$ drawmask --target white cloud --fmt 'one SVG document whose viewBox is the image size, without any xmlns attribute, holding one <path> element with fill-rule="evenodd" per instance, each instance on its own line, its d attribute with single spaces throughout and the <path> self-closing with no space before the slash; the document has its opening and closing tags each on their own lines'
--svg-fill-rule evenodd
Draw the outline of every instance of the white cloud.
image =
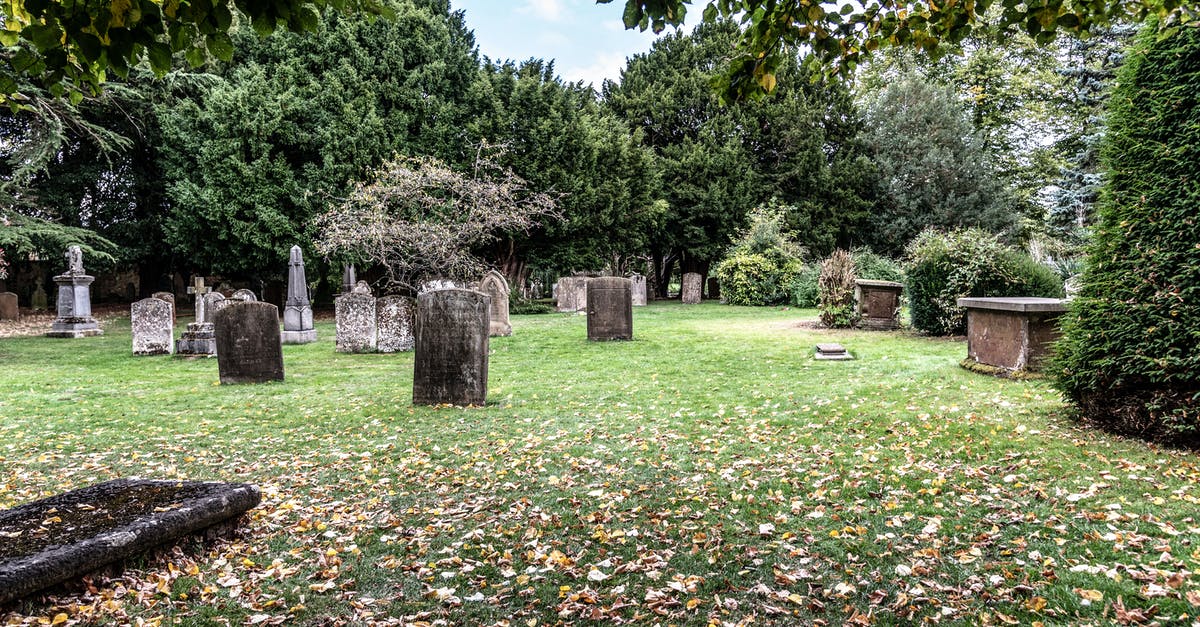
<svg viewBox="0 0 1200 627">
<path fill-rule="evenodd" d="M 525 2 L 518 10 L 520 13 L 529 14 L 544 20 L 554 22 L 562 21 L 567 12 L 564 4 L 564 0 L 525 0 Z"/>
<path fill-rule="evenodd" d="M 626 65 L 626 54 L 618 52 L 601 52 L 593 56 L 592 63 L 585 66 L 575 66 L 560 68 L 560 74 L 563 79 L 570 82 L 581 81 L 592 84 L 599 91 L 604 79 L 618 80 L 621 71 Z"/>
</svg>

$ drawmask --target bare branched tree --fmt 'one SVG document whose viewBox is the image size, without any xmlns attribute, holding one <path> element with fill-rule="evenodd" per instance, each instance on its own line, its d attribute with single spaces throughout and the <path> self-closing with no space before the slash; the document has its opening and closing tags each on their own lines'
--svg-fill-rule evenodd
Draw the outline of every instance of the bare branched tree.
<svg viewBox="0 0 1200 627">
<path fill-rule="evenodd" d="M 372 181 L 355 184 L 347 197 L 318 218 L 317 252 L 328 257 L 347 257 L 384 267 L 391 287 L 416 291 L 423 282 L 439 277 L 460 281 L 477 279 L 486 269 L 486 262 L 476 254 L 484 245 L 511 233 L 527 232 L 545 218 L 559 219 L 556 196 L 529 190 L 522 178 L 491 160 L 487 146 L 480 148 L 472 172 L 466 175 L 431 157 L 396 157 L 384 163 L 374 174 Z"/>
</svg>

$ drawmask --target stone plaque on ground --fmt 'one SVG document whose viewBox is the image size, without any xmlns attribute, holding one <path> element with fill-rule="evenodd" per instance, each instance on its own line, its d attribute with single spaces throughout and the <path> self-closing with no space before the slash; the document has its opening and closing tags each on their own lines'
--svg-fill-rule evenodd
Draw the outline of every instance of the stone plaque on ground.
<svg viewBox="0 0 1200 627">
<path fill-rule="evenodd" d="M 413 385 L 413 403 L 423 405 L 451 404 L 458 405 L 483 405 L 486 400 L 488 370 L 490 297 L 482 292 L 462 289 L 446 289 L 422 293 L 418 296 Z"/>
<path fill-rule="evenodd" d="M 290 251 L 287 291 L 283 320 L 282 343 L 287 344 L 306 344 L 316 340 L 316 331 L 313 324 L 313 315 L 309 298 L 302 252 L 300 246 L 293 246 Z"/>
<path fill-rule="evenodd" d="M 261 497 L 258 488 L 249 484 L 119 479 L 57 495 L 0 512 L 0 571 L 0 606 L 51 586 L 77 578 L 175 540 L 235 518 L 259 504 Z"/>
<path fill-rule="evenodd" d="M 900 298 L 903 290 L 903 284 L 896 282 L 868 280 L 855 280 L 856 285 L 854 297 L 860 319 L 859 326 L 867 329 L 884 330 L 891 330 L 899 327 L 899 321 L 898 317 L 901 304 Z"/>
<path fill-rule="evenodd" d="M 232 301 L 229 305 L 214 314 L 213 321 L 217 351 L 220 384 L 255 383 L 284 380 L 284 374 L 278 311 L 276 306 L 268 303 L 244 301 Z"/>
<path fill-rule="evenodd" d="M 632 306 L 643 306 L 647 305 L 647 287 L 646 276 L 639 274 L 634 274 L 630 276 L 631 286 L 631 294 Z"/>
<path fill-rule="evenodd" d="M 19 311 L 17 294 L 10 292 L 0 292 L 0 321 L 17 321 L 19 318 Z"/>
<path fill-rule="evenodd" d="M 495 270 L 490 270 L 480 282 L 479 290 L 487 294 L 491 300 L 489 336 L 509 336 L 513 333 L 509 318 L 509 285 L 505 277 Z"/>
<path fill-rule="evenodd" d="M 132 353 L 139 356 L 169 354 L 174 353 L 173 321 L 172 317 L 173 309 L 172 305 L 163 300 L 155 298 L 147 298 L 131 304 Z"/>
<path fill-rule="evenodd" d="M 387 296 L 376 299 L 377 339 L 377 352 L 386 353 L 402 352 L 413 350 L 415 340 L 414 333 L 416 310 L 416 300 L 410 297 L 400 296 Z"/>
<path fill-rule="evenodd" d="M 588 277 L 578 276 L 560 278 L 556 284 L 556 304 L 558 312 L 572 312 L 585 311 L 587 305 L 586 301 Z"/>
<path fill-rule="evenodd" d="M 824 343 L 816 345 L 816 351 L 814 358 L 818 360 L 853 360 L 854 358 L 843 346 L 837 343 Z"/>
<path fill-rule="evenodd" d="M 70 246 L 66 255 L 68 268 L 64 274 L 53 277 L 58 286 L 57 305 L 57 315 L 50 332 L 46 333 L 47 337 L 76 338 L 103 335 L 98 323 L 92 316 L 90 297 L 90 286 L 95 278 L 85 274 L 80 246 Z"/>
<path fill-rule="evenodd" d="M 375 352 L 377 347 L 377 337 L 376 300 L 365 283 L 360 281 L 351 292 L 335 298 L 335 352 L 358 353 L 366 353 Z"/>
<path fill-rule="evenodd" d="M 702 283 L 702 276 L 698 273 L 683 273 L 681 281 L 681 301 L 685 304 L 697 304 L 701 302 L 703 281 Z"/>
<path fill-rule="evenodd" d="M 594 341 L 631 340 L 633 336 L 632 295 L 632 285 L 629 279 L 618 277 L 602 277 L 589 280 L 587 285 L 588 295 L 587 333 L 588 339 Z"/>
<path fill-rule="evenodd" d="M 152 293 L 151 298 L 159 299 L 170 304 L 171 308 L 171 316 L 172 326 L 173 328 L 176 321 L 176 310 L 175 297 L 173 293 L 164 291 Z"/>
</svg>

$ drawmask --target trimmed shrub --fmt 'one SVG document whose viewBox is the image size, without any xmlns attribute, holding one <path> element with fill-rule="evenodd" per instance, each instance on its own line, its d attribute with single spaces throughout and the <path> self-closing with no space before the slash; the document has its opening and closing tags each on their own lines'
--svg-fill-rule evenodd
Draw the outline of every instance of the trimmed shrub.
<svg viewBox="0 0 1200 627">
<path fill-rule="evenodd" d="M 1082 419 L 1117 432 L 1165 441 L 1173 445 L 1200 446 L 1200 247 L 1200 219 L 1196 218 L 1200 201 L 1200 72 L 1200 30 L 1185 27 L 1161 40 L 1152 24 L 1138 37 L 1110 100 L 1108 136 L 1101 155 L 1109 175 L 1099 203 L 1099 219 L 1076 297 L 1063 323 L 1064 336 L 1056 348 L 1055 374 L 1059 388 L 1078 406 Z"/>
<path fill-rule="evenodd" d="M 1018 296 L 1062 297 L 1062 281 L 1052 270 L 1038 263 L 1025 254 L 1002 244 L 997 237 L 975 228 L 943 232 L 931 229 L 923 232 L 908 245 L 905 273 L 912 327 L 932 335 L 964 334 L 966 330 L 965 310 L 957 306 L 957 299 L 963 297 Z"/>
<path fill-rule="evenodd" d="M 732 248 L 727 258 L 718 264 L 714 271 L 720 282 L 723 301 L 733 305 L 771 305 L 788 302 L 794 277 L 803 267 L 801 261 L 803 250 L 785 229 L 785 215 L 789 207 L 772 203 L 753 209 L 749 215 L 749 225 Z"/>
<path fill-rule="evenodd" d="M 834 251 L 830 257 L 822 263 L 818 283 L 820 301 L 818 307 L 821 321 L 827 328 L 848 328 L 857 323 L 857 313 L 854 300 L 855 280 L 854 262 L 847 251 L 839 249 Z"/>
</svg>

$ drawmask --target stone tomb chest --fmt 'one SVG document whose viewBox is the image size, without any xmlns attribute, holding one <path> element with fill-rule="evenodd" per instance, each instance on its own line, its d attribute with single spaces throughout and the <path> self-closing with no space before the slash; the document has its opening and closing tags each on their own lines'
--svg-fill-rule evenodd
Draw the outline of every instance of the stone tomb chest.
<svg viewBox="0 0 1200 627">
<path fill-rule="evenodd" d="M 1005 372 L 1037 371 L 1053 343 L 1059 337 L 1058 318 L 1066 309 L 1066 301 L 1059 299 L 1031 297 L 958 298 L 957 305 L 967 309 L 968 363 L 980 364 L 1000 369 Z"/>
<path fill-rule="evenodd" d="M 899 324 L 898 316 L 903 285 L 897 282 L 868 280 L 855 280 L 855 301 L 860 320 L 860 326 L 867 329 L 890 330 L 898 328 Z"/>
</svg>

